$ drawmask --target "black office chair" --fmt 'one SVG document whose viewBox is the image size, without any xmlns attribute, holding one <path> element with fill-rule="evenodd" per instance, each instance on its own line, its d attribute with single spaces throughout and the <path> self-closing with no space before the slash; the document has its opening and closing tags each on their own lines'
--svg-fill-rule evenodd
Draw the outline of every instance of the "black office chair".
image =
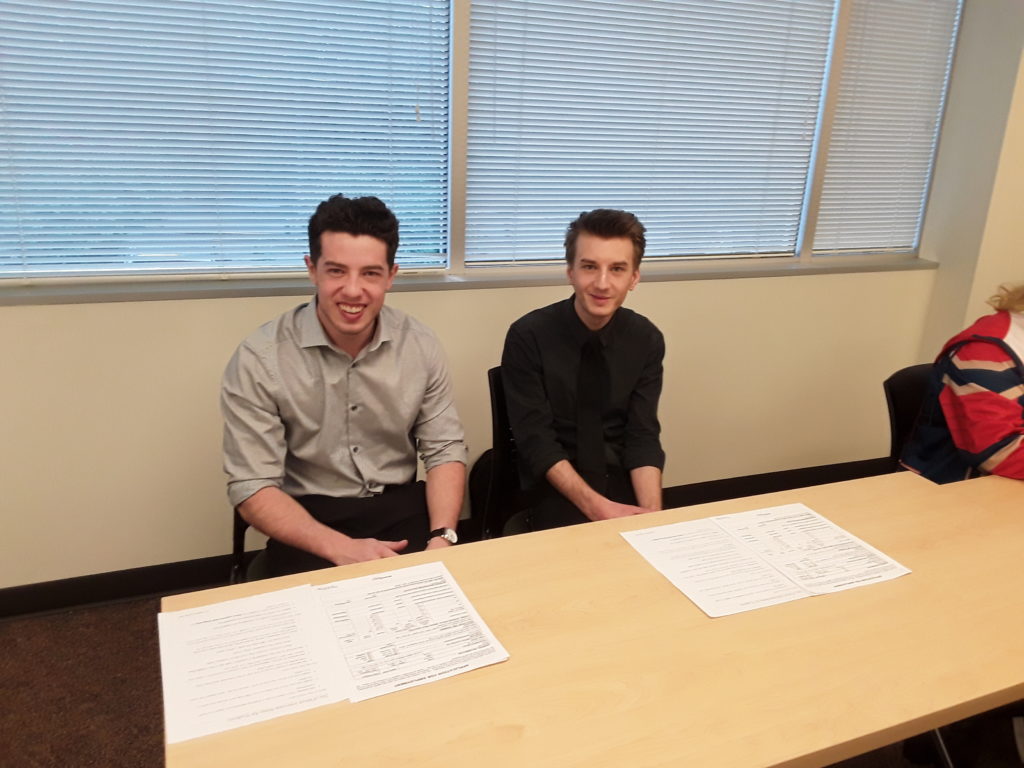
<svg viewBox="0 0 1024 768">
<path fill-rule="evenodd" d="M 917 364 L 895 371 L 883 384 L 890 418 L 890 456 L 894 472 L 902 469 L 899 460 L 905 445 L 909 441 L 917 418 L 923 404 L 932 368 L 932 364 Z"/>
<path fill-rule="evenodd" d="M 890 427 L 890 457 L 893 471 L 899 471 L 903 469 L 899 462 L 904 447 L 909 440 L 924 401 L 930 376 L 933 368 L 932 364 L 917 364 L 895 371 L 883 384 L 889 413 Z M 905 752 L 915 752 L 928 749 L 924 745 L 930 739 L 932 749 L 942 768 L 955 768 L 940 729 L 933 729 L 927 736 L 923 734 L 908 741 Z"/>
<path fill-rule="evenodd" d="M 233 512 L 233 545 L 230 564 L 229 584 L 236 584 L 267 577 L 265 557 L 265 551 L 260 551 L 251 559 L 247 558 L 245 547 L 245 536 L 249 525 L 242 517 L 236 508 Z"/>
<path fill-rule="evenodd" d="M 517 452 L 509 420 L 501 370 L 500 366 L 487 370 L 491 403 L 492 443 L 489 479 L 484 502 L 480 534 L 483 539 L 501 536 L 507 533 L 517 533 L 529 530 L 526 513 L 531 503 L 530 494 L 521 490 L 517 462 Z"/>
<path fill-rule="evenodd" d="M 233 545 L 230 569 L 229 584 L 236 584 L 246 581 L 245 566 L 245 535 L 249 524 L 242 518 L 236 508 L 233 513 Z"/>
</svg>

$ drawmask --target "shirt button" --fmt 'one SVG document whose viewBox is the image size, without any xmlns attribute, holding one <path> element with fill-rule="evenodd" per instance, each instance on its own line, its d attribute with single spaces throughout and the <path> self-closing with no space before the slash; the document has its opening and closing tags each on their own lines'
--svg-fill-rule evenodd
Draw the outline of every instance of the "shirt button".
<svg viewBox="0 0 1024 768">
<path fill-rule="evenodd" d="M 350 409 L 352 412 L 356 412 L 358 409 L 358 405 L 352 405 L 351 407 L 350 405 Z"/>
<path fill-rule="evenodd" d="M 352 453 L 357 454 L 359 451 L 360 450 L 358 446 L 354 446 L 352 449 Z"/>
</svg>

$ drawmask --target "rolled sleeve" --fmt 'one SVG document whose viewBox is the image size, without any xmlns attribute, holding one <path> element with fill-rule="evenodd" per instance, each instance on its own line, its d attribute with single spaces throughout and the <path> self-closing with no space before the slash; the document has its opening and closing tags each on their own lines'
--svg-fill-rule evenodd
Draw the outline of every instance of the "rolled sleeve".
<svg viewBox="0 0 1024 768">
<path fill-rule="evenodd" d="M 560 461 L 569 459 L 569 455 L 558 440 L 555 428 L 555 417 L 545 391 L 541 357 L 532 337 L 513 324 L 507 333 L 502 356 L 501 368 L 509 419 L 519 458 L 528 474 L 527 483 L 532 484 L 544 477 L 546 471 Z"/>
<path fill-rule="evenodd" d="M 431 338 L 425 349 L 425 361 L 428 368 L 428 380 L 414 431 L 418 453 L 427 471 L 445 463 L 458 462 L 466 464 L 468 460 L 463 428 L 454 403 L 453 390 L 447 362 L 436 338 Z"/>
<path fill-rule="evenodd" d="M 665 346 L 663 334 L 652 326 L 654 334 L 649 352 L 639 379 L 630 399 L 628 417 L 624 437 L 623 466 L 628 470 L 649 466 L 664 469 L 665 455 L 660 442 L 660 425 L 657 414 L 662 387 Z"/>
<path fill-rule="evenodd" d="M 224 471 L 228 476 L 227 490 L 230 503 L 235 507 L 264 487 L 281 487 L 284 475 L 286 444 L 285 428 L 270 390 L 274 378 L 254 351 L 244 345 L 238 349 L 226 368 L 222 381 L 220 402 L 224 421 L 223 448 Z"/>
</svg>

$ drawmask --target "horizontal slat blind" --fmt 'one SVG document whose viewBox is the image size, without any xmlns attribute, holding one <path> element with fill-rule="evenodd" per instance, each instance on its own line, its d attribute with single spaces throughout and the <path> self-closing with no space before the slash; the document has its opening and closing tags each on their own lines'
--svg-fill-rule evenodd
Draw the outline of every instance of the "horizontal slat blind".
<svg viewBox="0 0 1024 768">
<path fill-rule="evenodd" d="M 834 8 L 832 0 L 779 0 L 772 3 L 740 0 L 605 1 L 474 0 L 472 5 L 466 208 L 466 261 L 471 264 L 559 258 L 565 225 L 584 209 L 616 206 L 636 212 L 648 228 L 649 256 L 793 253 L 818 113 Z"/>
<path fill-rule="evenodd" d="M 0 274 L 13 275 L 295 269 L 307 250 L 305 225 L 317 202 L 334 193 L 378 195 L 393 207 L 401 222 L 401 264 L 445 265 L 447 252 L 449 7 L 447 0 L 329 2 L 269 0 L 242 3 L 194 0 L 45 2 L 4 0 L 0 12 Z"/>
<path fill-rule="evenodd" d="M 813 250 L 818 254 L 881 251 L 908 251 L 916 249 L 938 136 L 942 107 L 951 64 L 960 7 L 959 0 L 853 0 L 826 166 Z"/>
</svg>

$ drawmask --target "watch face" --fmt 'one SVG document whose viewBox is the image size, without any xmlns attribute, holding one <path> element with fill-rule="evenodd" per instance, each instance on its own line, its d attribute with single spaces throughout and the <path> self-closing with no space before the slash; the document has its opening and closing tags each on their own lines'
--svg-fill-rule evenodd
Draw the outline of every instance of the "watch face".
<svg viewBox="0 0 1024 768">
<path fill-rule="evenodd" d="M 430 538 L 438 537 L 443 538 L 451 544 L 456 544 L 459 539 L 455 530 L 448 528 L 440 528 L 431 532 Z"/>
</svg>

